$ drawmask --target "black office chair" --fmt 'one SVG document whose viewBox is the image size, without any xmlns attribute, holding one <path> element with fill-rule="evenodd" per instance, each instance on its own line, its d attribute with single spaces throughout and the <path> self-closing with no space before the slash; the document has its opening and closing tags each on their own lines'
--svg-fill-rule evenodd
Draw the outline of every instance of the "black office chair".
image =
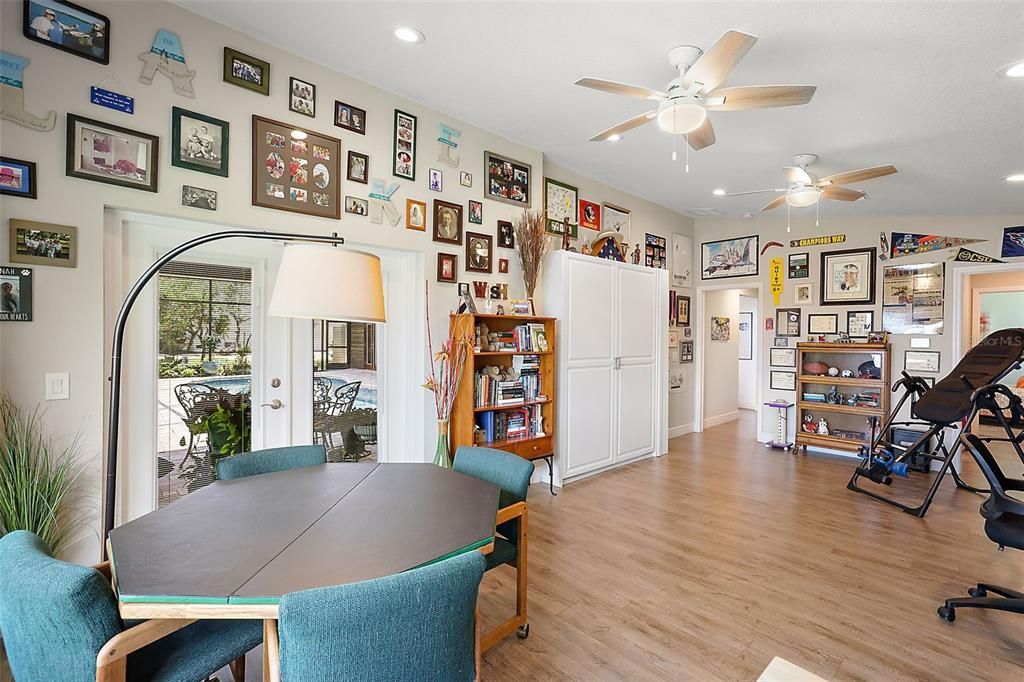
<svg viewBox="0 0 1024 682">
<path fill-rule="evenodd" d="M 1024 551 L 1024 501 L 1010 497 L 1006 491 L 1024 491 L 1024 480 L 1007 478 L 1002 472 L 996 460 L 986 446 L 978 436 L 969 433 L 961 435 L 960 440 L 965 449 L 969 451 L 980 467 L 990 486 L 990 498 L 981 505 L 980 513 L 986 519 L 984 528 L 987 536 L 1003 550 L 1006 546 Z M 937 613 L 949 623 L 955 620 L 957 608 L 978 608 L 998 610 L 1024 614 L 1024 593 L 998 586 L 978 582 L 976 586 L 968 590 L 969 597 L 947 599 Z M 987 597 L 989 591 L 1001 597 Z"/>
</svg>

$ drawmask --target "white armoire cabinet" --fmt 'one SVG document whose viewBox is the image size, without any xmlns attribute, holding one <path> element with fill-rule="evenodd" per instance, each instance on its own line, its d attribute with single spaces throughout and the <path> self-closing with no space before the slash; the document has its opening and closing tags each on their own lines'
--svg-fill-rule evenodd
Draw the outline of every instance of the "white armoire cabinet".
<svg viewBox="0 0 1024 682">
<path fill-rule="evenodd" d="M 565 482 L 637 459 L 667 452 L 668 271 L 611 261 L 558 250 L 548 255 L 542 275 L 542 293 L 538 313 L 557 317 L 557 379 L 556 482 Z"/>
</svg>

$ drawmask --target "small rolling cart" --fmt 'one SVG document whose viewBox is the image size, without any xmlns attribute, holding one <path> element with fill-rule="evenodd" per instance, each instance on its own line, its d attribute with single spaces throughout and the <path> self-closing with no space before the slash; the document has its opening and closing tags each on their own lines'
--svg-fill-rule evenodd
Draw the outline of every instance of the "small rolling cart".
<svg viewBox="0 0 1024 682">
<path fill-rule="evenodd" d="M 783 400 L 776 400 L 764 403 L 765 406 L 777 409 L 777 429 L 775 439 L 771 440 L 766 443 L 766 448 L 788 451 L 793 447 L 794 443 L 788 440 L 788 436 L 789 430 L 788 425 L 790 408 L 794 407 L 794 404 Z"/>
</svg>

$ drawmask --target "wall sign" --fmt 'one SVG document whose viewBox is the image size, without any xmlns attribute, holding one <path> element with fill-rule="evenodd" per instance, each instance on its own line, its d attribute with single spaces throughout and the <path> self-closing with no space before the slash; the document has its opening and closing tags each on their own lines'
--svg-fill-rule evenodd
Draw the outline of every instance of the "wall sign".
<svg viewBox="0 0 1024 682">
<path fill-rule="evenodd" d="M 839 235 L 819 236 L 799 239 L 790 241 L 790 248 L 799 248 L 830 245 L 842 243 L 846 241 L 846 234 L 837 234 Z"/>
<path fill-rule="evenodd" d="M 41 118 L 25 110 L 23 72 L 30 60 L 7 52 L 0 52 L 0 119 L 7 120 L 39 132 L 48 132 L 56 126 L 56 111 L 51 111 Z"/>
<path fill-rule="evenodd" d="M 780 257 L 770 258 L 769 267 L 770 289 L 773 299 L 773 305 L 777 307 L 779 304 L 780 296 L 783 290 L 783 259 Z"/>
<path fill-rule="evenodd" d="M 134 114 L 134 98 L 130 96 L 122 94 L 95 86 L 91 86 L 90 91 L 90 99 L 91 103 L 124 113 L 130 114 Z"/>
<path fill-rule="evenodd" d="M 1004 228 L 1001 252 L 1002 258 L 1024 256 L 1024 226 L 1017 226 Z"/>
<path fill-rule="evenodd" d="M 11 321 L 32 321 L 33 308 L 32 283 L 32 269 L 0 266 L 0 322 Z"/>
<path fill-rule="evenodd" d="M 150 85 L 156 73 L 160 72 L 170 79 L 176 94 L 192 98 L 196 97 L 191 83 L 196 72 L 188 69 L 180 39 L 176 33 L 163 29 L 158 29 L 150 50 L 139 55 L 139 59 L 145 63 L 139 79 L 144 85 Z"/>
</svg>

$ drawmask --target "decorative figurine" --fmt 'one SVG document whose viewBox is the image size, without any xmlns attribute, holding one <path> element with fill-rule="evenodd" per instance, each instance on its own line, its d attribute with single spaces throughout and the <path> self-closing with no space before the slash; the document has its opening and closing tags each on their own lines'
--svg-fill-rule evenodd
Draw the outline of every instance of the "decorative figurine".
<svg viewBox="0 0 1024 682">
<path fill-rule="evenodd" d="M 837 386 L 833 385 L 828 393 L 826 398 L 826 402 L 833 404 L 841 404 L 842 400 L 837 390 Z"/>
<path fill-rule="evenodd" d="M 564 217 L 562 224 L 562 250 L 569 251 L 571 247 L 571 233 L 570 235 L 571 228 L 568 217 Z"/>
<path fill-rule="evenodd" d="M 848 369 L 843 369 L 840 374 L 842 378 L 852 378 L 853 376 L 853 371 Z"/>
<path fill-rule="evenodd" d="M 633 251 L 631 259 L 633 264 L 639 265 L 641 260 L 641 248 L 639 242 Z"/>
<path fill-rule="evenodd" d="M 504 315 L 505 313 L 503 305 L 498 304 L 496 308 L 496 314 L 499 315 Z"/>
<path fill-rule="evenodd" d="M 805 413 L 803 419 L 803 423 L 801 427 L 804 432 L 811 433 L 816 433 L 816 428 L 814 422 L 814 417 L 809 413 Z"/>
<path fill-rule="evenodd" d="M 818 420 L 817 431 L 818 435 L 830 435 L 829 425 L 824 417 L 823 417 Z"/>
</svg>

